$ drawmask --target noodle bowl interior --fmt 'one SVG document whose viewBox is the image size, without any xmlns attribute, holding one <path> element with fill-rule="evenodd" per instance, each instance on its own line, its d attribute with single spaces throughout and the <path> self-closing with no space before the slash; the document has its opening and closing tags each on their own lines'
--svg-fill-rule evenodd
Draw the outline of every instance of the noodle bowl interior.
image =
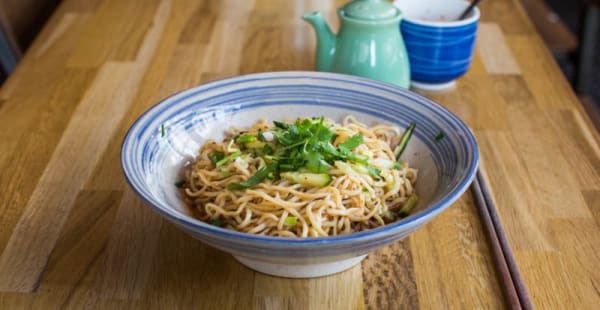
<svg viewBox="0 0 600 310">
<path fill-rule="evenodd" d="M 340 124 L 324 117 L 295 119 L 279 121 L 260 120 L 249 128 L 229 128 L 223 141 L 208 140 L 201 146 L 195 160 L 185 168 L 184 179 L 177 184 L 196 218 L 217 226 L 247 233 L 287 237 L 317 237 L 347 234 L 379 227 L 409 215 L 417 204 L 418 198 L 414 188 L 419 172 L 399 157 L 409 141 L 412 129 L 404 130 L 388 124 L 364 125 L 352 116 L 346 116 Z"/>
</svg>

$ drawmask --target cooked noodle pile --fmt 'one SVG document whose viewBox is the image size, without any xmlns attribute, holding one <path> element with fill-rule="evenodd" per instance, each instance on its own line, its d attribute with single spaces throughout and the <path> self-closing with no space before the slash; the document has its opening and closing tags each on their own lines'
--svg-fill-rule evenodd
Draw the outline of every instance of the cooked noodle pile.
<svg viewBox="0 0 600 310">
<path fill-rule="evenodd" d="M 382 226 L 406 215 L 416 205 L 417 197 L 414 188 L 417 177 L 417 170 L 410 168 L 407 162 L 397 161 L 393 151 L 403 133 L 397 127 L 381 124 L 369 126 L 359 123 L 353 116 L 348 116 L 339 124 L 324 118 L 305 118 L 286 123 L 260 121 L 247 129 L 231 128 L 223 142 L 209 140 L 201 148 L 195 161 L 187 167 L 181 188 L 187 201 L 194 209 L 195 216 L 202 220 L 222 227 L 247 233 L 289 237 L 314 237 L 347 234 Z"/>
</svg>

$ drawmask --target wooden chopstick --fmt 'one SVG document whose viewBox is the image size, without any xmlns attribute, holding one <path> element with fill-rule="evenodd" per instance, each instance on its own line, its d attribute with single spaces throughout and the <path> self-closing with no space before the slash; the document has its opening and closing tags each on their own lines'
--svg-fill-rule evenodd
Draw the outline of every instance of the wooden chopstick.
<svg viewBox="0 0 600 310">
<path fill-rule="evenodd" d="M 502 228 L 496 208 L 484 179 L 480 171 L 478 171 L 471 187 L 473 193 L 475 198 L 476 204 L 482 220 L 484 231 L 488 238 L 491 245 L 491 250 L 495 261 L 495 265 L 505 297 L 511 309 L 534 309 L 525 284 L 520 273 L 515 259 L 505 234 Z"/>
</svg>

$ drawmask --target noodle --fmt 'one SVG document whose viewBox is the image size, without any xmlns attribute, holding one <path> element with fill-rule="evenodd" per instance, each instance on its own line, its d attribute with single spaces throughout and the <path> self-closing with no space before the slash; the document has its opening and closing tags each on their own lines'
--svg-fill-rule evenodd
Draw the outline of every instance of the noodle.
<svg viewBox="0 0 600 310">
<path fill-rule="evenodd" d="M 401 130 L 391 125 L 379 124 L 370 127 L 359 122 L 353 116 L 347 116 L 340 125 L 328 119 L 303 118 L 296 120 L 297 127 L 280 123 L 273 126 L 263 119 L 247 129 L 230 128 L 223 142 L 209 140 L 202 146 L 196 159 L 185 171 L 185 182 L 181 187 L 185 200 L 194 210 L 195 216 L 201 220 L 229 229 L 248 233 L 287 237 L 316 237 L 346 234 L 379 227 L 406 215 L 417 201 L 414 187 L 417 177 L 417 170 L 409 167 L 408 163 L 395 160 L 393 145 L 400 141 Z M 288 158 L 282 153 L 294 148 L 307 151 L 304 155 L 297 155 L 296 161 L 309 158 L 307 148 L 320 135 L 330 139 L 321 146 L 340 158 L 333 159 L 317 154 L 319 166 L 315 168 L 310 159 L 306 159 L 301 168 L 296 167 L 292 171 L 288 162 L 275 162 L 280 158 Z M 312 133 L 298 143 L 285 146 L 283 135 L 305 130 L 303 123 L 318 128 L 314 139 Z M 326 182 L 316 183 L 307 177 L 327 177 Z M 256 184 L 250 184 L 258 177 L 264 178 Z M 329 132 L 322 133 L 323 128 L 328 128 Z M 305 179 L 294 178 L 290 176 L 300 176 Z"/>
</svg>

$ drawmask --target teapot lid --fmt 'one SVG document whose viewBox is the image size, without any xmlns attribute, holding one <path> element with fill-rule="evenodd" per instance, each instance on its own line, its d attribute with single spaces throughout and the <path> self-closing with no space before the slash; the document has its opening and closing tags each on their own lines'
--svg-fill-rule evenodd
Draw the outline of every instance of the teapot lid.
<svg viewBox="0 0 600 310">
<path fill-rule="evenodd" d="M 394 18 L 397 14 L 398 9 L 391 3 L 387 1 L 383 0 L 355 0 L 350 2 L 342 7 L 345 15 L 352 18 L 363 20 L 375 20 Z"/>
</svg>

